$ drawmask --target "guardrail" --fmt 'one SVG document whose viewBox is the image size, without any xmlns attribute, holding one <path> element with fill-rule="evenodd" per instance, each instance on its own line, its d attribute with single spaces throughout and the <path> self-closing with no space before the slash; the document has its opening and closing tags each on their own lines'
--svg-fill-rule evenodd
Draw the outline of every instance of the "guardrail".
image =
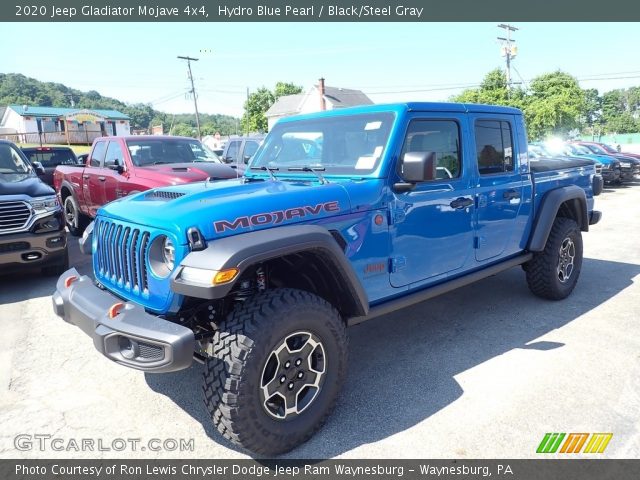
<svg viewBox="0 0 640 480">
<path fill-rule="evenodd" d="M 0 133 L 0 139 L 8 140 L 18 144 L 38 144 L 41 146 L 47 144 L 87 145 L 91 145 L 96 138 L 104 136 L 103 132 L 99 129 L 95 130 L 91 129 L 83 129 L 77 131 L 55 132 L 27 132 L 5 133 Z"/>
</svg>

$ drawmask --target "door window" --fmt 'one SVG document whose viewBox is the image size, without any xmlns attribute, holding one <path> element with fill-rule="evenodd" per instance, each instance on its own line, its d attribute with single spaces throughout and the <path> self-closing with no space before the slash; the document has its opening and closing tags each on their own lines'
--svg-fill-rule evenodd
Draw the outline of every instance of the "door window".
<svg viewBox="0 0 640 480">
<path fill-rule="evenodd" d="M 106 148 L 106 142 L 97 142 L 94 147 L 91 153 L 90 163 L 89 163 L 91 167 L 100 167 L 104 159 Z"/>
<path fill-rule="evenodd" d="M 247 140 L 245 143 L 243 155 L 243 161 L 246 165 L 248 162 L 253 156 L 257 150 L 259 146 L 259 142 L 251 141 Z"/>
<path fill-rule="evenodd" d="M 482 175 L 498 174 L 513 171 L 514 167 L 511 126 L 509 122 L 505 121 L 485 120 L 478 120 L 475 125 L 475 131 L 476 149 L 479 172 Z"/>
<path fill-rule="evenodd" d="M 119 143 L 111 141 L 109 144 L 104 162 L 104 167 L 108 168 L 117 164 L 124 166 L 124 161 L 123 159 L 124 155 L 121 147 Z"/>
<path fill-rule="evenodd" d="M 458 178 L 461 173 L 460 136 L 457 122 L 448 120 L 415 120 L 410 123 L 403 146 L 401 159 L 406 152 L 435 152 L 435 170 L 434 181 Z"/>
<path fill-rule="evenodd" d="M 230 163 L 235 162 L 237 161 L 238 153 L 240 145 L 240 141 L 234 141 L 229 144 L 227 151 L 225 160 Z"/>
</svg>

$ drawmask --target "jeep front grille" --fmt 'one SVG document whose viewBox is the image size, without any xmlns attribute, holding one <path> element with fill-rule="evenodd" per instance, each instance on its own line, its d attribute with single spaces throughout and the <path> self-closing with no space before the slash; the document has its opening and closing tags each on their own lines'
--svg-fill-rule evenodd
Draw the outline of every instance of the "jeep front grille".
<svg viewBox="0 0 640 480">
<path fill-rule="evenodd" d="M 94 234 L 97 240 L 96 253 L 96 275 L 102 280 L 116 285 L 128 292 L 138 295 L 148 295 L 148 273 L 146 259 L 149 246 L 150 232 L 138 228 L 117 224 L 101 218 L 96 223 Z"/>
<path fill-rule="evenodd" d="M 4 202 L 0 202 L 0 232 L 7 233 L 21 230 L 30 222 L 32 214 L 32 210 L 26 202 L 22 201 L 8 201 Z"/>
</svg>

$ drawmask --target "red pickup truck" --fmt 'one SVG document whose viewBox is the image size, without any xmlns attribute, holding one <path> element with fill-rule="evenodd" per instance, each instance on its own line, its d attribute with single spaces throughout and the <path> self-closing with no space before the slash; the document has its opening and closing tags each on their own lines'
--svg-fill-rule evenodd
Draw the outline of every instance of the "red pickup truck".
<svg viewBox="0 0 640 480">
<path fill-rule="evenodd" d="M 152 188 L 199 181 L 236 178 L 238 174 L 235 170 L 221 163 L 217 156 L 195 139 L 184 137 L 162 136 L 127 136 L 123 137 L 102 137 L 95 140 L 84 166 L 58 166 L 54 172 L 54 186 L 64 210 L 65 220 L 71 234 L 80 235 L 91 217 L 95 217 L 97 210 L 106 203 L 125 196 Z"/>
</svg>

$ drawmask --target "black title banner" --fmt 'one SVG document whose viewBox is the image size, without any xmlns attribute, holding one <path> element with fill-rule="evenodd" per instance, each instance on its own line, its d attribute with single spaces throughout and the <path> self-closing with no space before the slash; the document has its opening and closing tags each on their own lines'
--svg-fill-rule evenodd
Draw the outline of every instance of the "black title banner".
<svg viewBox="0 0 640 480">
<path fill-rule="evenodd" d="M 156 0 L 147 1 L 133 0 L 3 0 L 0 4 L 0 21 L 11 22 L 250 22 L 408 22 L 457 21 L 640 21 L 640 3 L 636 0 L 552 0 L 455 0 L 447 2 L 440 0 L 408 0 L 392 2 L 388 0 L 354 0 L 350 1 L 304 0 Z"/>
<path fill-rule="evenodd" d="M 555 459 L 525 460 L 132 460 L 0 460 L 0 478 L 7 480 L 34 480 L 39 479 L 110 480 L 163 479 L 189 480 L 193 479 L 240 480 L 265 479 L 306 480 L 389 480 L 400 478 L 408 480 L 443 479 L 483 479 L 489 477 L 516 480 L 562 479 L 599 480 L 609 478 L 618 480 L 637 479 L 640 475 L 640 460 Z"/>
</svg>

